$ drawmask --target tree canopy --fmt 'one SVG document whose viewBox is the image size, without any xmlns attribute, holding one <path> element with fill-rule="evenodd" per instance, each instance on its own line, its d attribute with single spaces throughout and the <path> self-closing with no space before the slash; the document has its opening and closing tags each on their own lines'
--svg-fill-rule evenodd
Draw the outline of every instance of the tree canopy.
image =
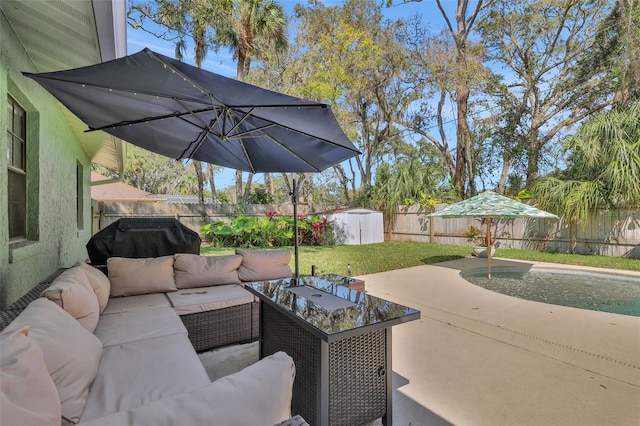
<svg viewBox="0 0 640 426">
<path fill-rule="evenodd" d="M 197 19 L 182 19 L 178 33 L 191 34 L 205 20 L 208 30 L 199 35 L 214 50 L 229 46 L 238 62 L 238 78 L 278 91 L 330 104 L 345 132 L 364 154 L 312 178 L 308 176 L 302 194 L 311 205 L 357 202 L 390 209 L 392 203 L 411 199 L 418 203 L 423 194 L 436 198 L 454 193 L 463 198 L 486 188 L 513 194 L 527 188 L 573 217 L 584 217 L 584 209 L 602 203 L 613 206 L 639 202 L 627 185 L 637 172 L 637 158 L 631 154 L 622 162 L 615 151 L 634 152 L 631 141 L 613 135 L 613 128 L 631 135 L 632 131 L 618 114 L 633 114 L 640 91 L 640 10 L 637 0 L 522 0 L 435 1 L 432 5 L 438 13 L 388 19 L 385 0 L 352 0 L 326 5 L 317 0 L 295 5 L 288 20 L 277 0 L 226 0 L 212 3 L 199 0 L 157 0 L 150 3 L 177 15 L 204 5 L 210 8 Z M 288 175 L 269 178 L 255 195 L 286 199 L 291 185 Z M 563 207 L 558 194 L 585 201 L 573 210 Z M 597 166 L 615 167 L 616 180 L 601 178 L 614 171 L 598 170 Z M 609 142 L 594 153 L 595 140 L 607 137 Z M 402 184 L 412 178 L 416 184 Z M 245 188 L 244 197 L 253 194 Z"/>
<path fill-rule="evenodd" d="M 145 150 L 133 145 L 128 145 L 127 152 L 127 163 L 124 171 L 123 182 L 153 194 L 179 194 L 183 195 L 194 194 L 197 189 L 197 180 L 193 168 L 185 161 L 177 161 L 171 158 Z M 98 166 L 93 167 L 102 174 L 113 178 L 117 177 L 113 172 Z"/>
</svg>

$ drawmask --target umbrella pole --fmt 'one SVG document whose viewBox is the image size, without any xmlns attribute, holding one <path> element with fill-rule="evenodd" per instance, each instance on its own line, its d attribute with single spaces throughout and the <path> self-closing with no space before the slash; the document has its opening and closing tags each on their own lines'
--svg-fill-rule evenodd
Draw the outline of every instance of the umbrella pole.
<svg viewBox="0 0 640 426">
<path fill-rule="evenodd" d="M 488 279 L 491 279 L 491 257 L 492 247 L 491 240 L 492 242 L 491 233 L 491 221 L 489 218 L 487 221 L 487 235 L 488 263 Z"/>
<path fill-rule="evenodd" d="M 298 217 L 297 208 L 298 190 L 296 186 L 296 180 L 294 176 L 292 179 L 292 200 L 293 204 L 294 224 L 294 262 L 295 266 L 294 279 L 296 280 L 295 285 L 297 285 L 297 279 L 299 275 L 299 264 L 298 241 Z"/>
</svg>

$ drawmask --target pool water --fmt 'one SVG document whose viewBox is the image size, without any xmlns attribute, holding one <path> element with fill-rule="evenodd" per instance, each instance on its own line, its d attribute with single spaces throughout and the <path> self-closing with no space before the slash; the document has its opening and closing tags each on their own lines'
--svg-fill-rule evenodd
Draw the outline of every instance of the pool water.
<svg viewBox="0 0 640 426">
<path fill-rule="evenodd" d="M 486 269 L 464 272 L 460 275 L 468 281 L 483 288 L 499 293 L 528 300 L 564 306 L 636 316 L 640 316 L 640 277 L 621 275 L 537 268 L 533 268 L 528 270 L 499 268 L 492 270 L 492 278 L 488 279 Z"/>
</svg>

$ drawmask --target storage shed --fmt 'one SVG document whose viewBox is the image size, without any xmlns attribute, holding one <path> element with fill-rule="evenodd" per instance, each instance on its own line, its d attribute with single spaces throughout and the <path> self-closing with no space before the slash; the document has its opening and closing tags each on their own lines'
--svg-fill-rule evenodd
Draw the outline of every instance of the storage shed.
<svg viewBox="0 0 640 426">
<path fill-rule="evenodd" d="M 326 216 L 328 220 L 334 222 L 334 226 L 338 245 L 358 245 L 384 242 L 383 216 L 382 212 L 361 208 L 347 208 L 328 211 L 321 214 Z"/>
</svg>

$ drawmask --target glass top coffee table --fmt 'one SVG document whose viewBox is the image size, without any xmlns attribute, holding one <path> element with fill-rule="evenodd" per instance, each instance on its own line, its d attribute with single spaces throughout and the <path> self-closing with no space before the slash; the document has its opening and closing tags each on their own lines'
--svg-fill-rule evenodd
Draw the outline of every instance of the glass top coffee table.
<svg viewBox="0 0 640 426">
<path fill-rule="evenodd" d="M 260 300 L 260 357 L 265 357 L 278 351 L 285 351 L 294 359 L 296 370 L 292 403 L 292 414 L 299 414 L 312 425 L 357 425 L 381 418 L 384 424 L 391 424 L 392 404 L 391 371 L 391 327 L 420 318 L 420 311 L 366 294 L 347 287 L 345 277 L 333 275 L 290 278 L 244 284 L 247 289 L 257 295 Z"/>
</svg>

